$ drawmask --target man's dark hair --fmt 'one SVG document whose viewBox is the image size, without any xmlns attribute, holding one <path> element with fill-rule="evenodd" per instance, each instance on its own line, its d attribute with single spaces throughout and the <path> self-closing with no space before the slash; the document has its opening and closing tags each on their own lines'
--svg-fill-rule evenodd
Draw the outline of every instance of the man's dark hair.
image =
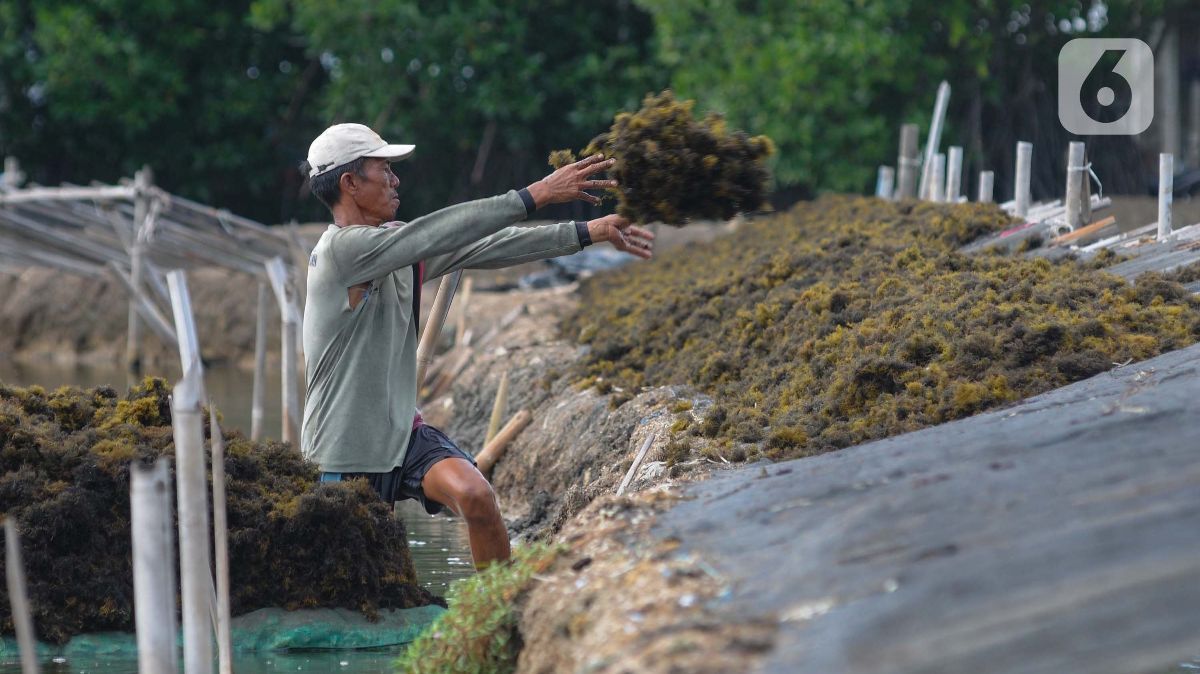
<svg viewBox="0 0 1200 674">
<path fill-rule="evenodd" d="M 362 178 L 367 178 L 365 171 L 366 157 L 361 157 L 352 161 L 332 169 L 315 177 L 307 178 L 305 182 L 309 191 L 329 209 L 338 203 L 341 194 L 339 187 L 340 177 L 346 173 L 353 173 Z M 305 161 L 300 164 L 299 169 L 303 175 L 308 176 L 310 171 L 310 164 Z"/>
</svg>

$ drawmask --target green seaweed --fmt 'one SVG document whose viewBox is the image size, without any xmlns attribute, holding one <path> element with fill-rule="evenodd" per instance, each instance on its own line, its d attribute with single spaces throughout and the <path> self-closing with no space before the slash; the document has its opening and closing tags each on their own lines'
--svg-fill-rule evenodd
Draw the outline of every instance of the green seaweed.
<svg viewBox="0 0 1200 674">
<path fill-rule="evenodd" d="M 765 161 L 776 151 L 773 142 L 766 136 L 751 137 L 742 131 L 729 128 L 721 115 L 712 112 L 699 120 L 693 115 L 694 100 L 678 101 L 670 90 L 645 97 L 641 110 L 617 114 L 610 129 L 596 137 L 581 153 L 584 157 L 598 152 L 617 160 L 609 173 L 620 185 L 610 191 L 618 198 L 617 213 L 639 223 L 659 222 L 681 226 L 690 220 L 728 220 L 738 213 L 765 208 L 769 173 Z M 557 168 L 575 160 L 575 154 L 567 149 L 550 153 L 549 163 Z"/>
<path fill-rule="evenodd" d="M 168 384 L 162 379 L 148 378 L 121 400 L 111 388 L 61 388 L 49 393 L 37 386 L 22 388 L 0 387 L 0 512 L 18 521 L 37 638 L 59 644 L 79 633 L 133 629 L 129 483 L 131 461 L 149 461 L 174 454 Z M 225 434 L 232 612 L 239 614 L 266 607 L 339 607 L 363 611 L 370 618 L 381 608 L 408 608 L 438 601 L 418 586 L 403 526 L 364 481 L 317 485 L 317 467 L 304 461 L 292 446 L 276 442 L 251 442 L 236 431 Z M 0 631 L 11 634 L 13 629 L 6 590 L 0 589 Z"/>
<path fill-rule="evenodd" d="M 572 375 L 632 391 L 647 385 L 691 384 L 718 401 L 688 432 L 734 445 L 754 443 L 746 457 L 793 458 L 827 451 L 968 416 L 1102 372 L 1120 361 L 1144 359 L 1200 340 L 1200 301 L 1174 281 L 1200 272 L 1182 270 L 1172 278 L 1147 273 L 1132 283 L 1074 260 L 1027 259 L 993 253 L 966 255 L 956 249 L 977 237 L 1009 227 L 1012 221 L 994 205 L 893 202 L 860 197 L 828 196 L 773 217 L 747 222 L 730 236 L 659 256 L 655 263 L 602 273 L 582 283 L 580 308 L 562 322 L 562 333 L 591 347 Z"/>
</svg>

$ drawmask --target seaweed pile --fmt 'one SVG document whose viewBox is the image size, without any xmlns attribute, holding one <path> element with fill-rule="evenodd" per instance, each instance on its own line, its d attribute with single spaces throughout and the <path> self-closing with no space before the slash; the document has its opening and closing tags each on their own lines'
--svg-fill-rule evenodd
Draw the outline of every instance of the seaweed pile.
<svg viewBox="0 0 1200 674">
<path fill-rule="evenodd" d="M 1148 273 L 1132 284 L 1095 268 L 1101 263 L 960 254 L 955 248 L 979 236 L 1011 225 L 995 205 L 953 205 L 833 196 L 800 205 L 786 214 L 745 224 L 729 237 L 662 256 L 654 263 L 599 274 L 583 285 L 581 307 L 563 323 L 564 335 L 591 346 L 574 374 L 603 391 L 621 388 L 618 404 L 639 386 L 690 383 L 717 401 L 700 420 L 681 410 L 668 458 L 686 458 L 697 435 L 712 438 L 724 458 L 789 458 L 823 452 L 960 418 L 1091 376 L 1131 359 L 1141 360 L 1200 340 L 1200 302 L 1174 280 Z"/>
<path fill-rule="evenodd" d="M 709 113 L 702 120 L 694 117 L 692 100 L 678 101 L 669 90 L 645 98 L 640 111 L 618 113 L 610 130 L 594 138 L 581 154 L 587 156 L 600 152 L 617 160 L 610 172 L 620 186 L 614 189 L 618 199 L 617 213 L 637 223 L 661 222 L 679 226 L 692 219 L 707 220 L 727 220 L 740 213 L 764 208 L 769 174 L 765 161 L 775 151 L 772 141 L 766 136 L 749 137 L 745 132 L 728 128 L 720 114 Z M 549 161 L 556 168 L 576 160 L 569 149 L 551 153 Z"/>
<path fill-rule="evenodd" d="M 49 393 L 40 387 L 0 389 L 0 511 L 18 520 L 38 639 L 61 644 L 77 633 L 133 629 L 133 605 L 129 497 L 129 465 L 174 454 L 167 383 L 162 379 L 148 378 L 122 399 L 108 386 L 84 390 L 66 386 Z M 403 525 L 362 481 L 317 484 L 317 470 L 288 445 L 275 442 L 250 442 L 237 431 L 225 433 L 232 608 L 235 615 L 266 607 L 337 607 L 361 610 L 370 617 L 381 608 L 405 608 L 441 602 L 418 586 Z M 11 635 L 13 629 L 6 591 L 0 589 L 0 630 Z"/>
</svg>

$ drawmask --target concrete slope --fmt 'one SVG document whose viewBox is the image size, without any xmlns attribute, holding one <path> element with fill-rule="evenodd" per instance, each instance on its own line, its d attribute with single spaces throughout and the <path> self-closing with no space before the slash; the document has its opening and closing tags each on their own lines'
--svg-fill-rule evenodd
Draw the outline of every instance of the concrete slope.
<svg viewBox="0 0 1200 674">
<path fill-rule="evenodd" d="M 733 587 L 725 610 L 737 618 L 776 616 L 781 623 L 777 642 L 760 671 L 796 673 L 1073 672 L 1128 674 L 1157 671 L 1200 653 L 1200 345 L 1108 372 L 1002 410 L 825 455 L 778 464 L 749 466 L 688 487 L 687 499 L 660 517 L 654 535 L 679 538 L 685 550 L 706 558 Z"/>
</svg>

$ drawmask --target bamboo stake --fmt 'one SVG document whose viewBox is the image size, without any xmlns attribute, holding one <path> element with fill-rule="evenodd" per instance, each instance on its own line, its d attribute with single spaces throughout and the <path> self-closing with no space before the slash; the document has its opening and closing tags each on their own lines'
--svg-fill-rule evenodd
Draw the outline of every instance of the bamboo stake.
<svg viewBox="0 0 1200 674">
<path fill-rule="evenodd" d="M 883 199 L 890 200 L 892 199 L 895 178 L 895 173 L 893 168 L 889 166 L 879 166 L 878 171 L 875 196 Z"/>
<path fill-rule="evenodd" d="M 655 437 L 655 433 L 651 433 L 644 441 L 635 458 L 619 486 L 616 492 L 618 496 L 622 495 L 631 482 L 633 478 L 644 459 Z"/>
<path fill-rule="evenodd" d="M 224 458 L 224 441 L 217 417 L 215 405 L 210 400 L 210 430 L 212 453 L 213 516 L 216 581 L 217 636 L 220 674 L 232 674 L 231 618 L 226 485 Z"/>
<path fill-rule="evenodd" d="M 532 420 L 532 414 L 527 410 L 519 410 L 508 422 L 492 440 L 488 442 L 475 458 L 477 466 L 481 473 L 488 475 L 494 466 L 503 455 L 508 445 Z"/>
<path fill-rule="evenodd" d="M 496 435 L 499 429 L 507 403 L 509 378 L 508 380 L 508 370 L 505 368 L 498 386 L 490 418 L 485 437 L 484 444 L 487 445 Z"/>
<path fill-rule="evenodd" d="M 300 413 L 299 394 L 297 378 L 297 343 L 299 336 L 300 315 L 295 298 L 295 292 L 285 264 L 281 257 L 276 257 L 264 263 L 281 312 L 281 350 L 282 422 L 281 441 L 298 445 L 300 438 L 299 427 Z"/>
<path fill-rule="evenodd" d="M 255 360 L 252 396 L 251 425 L 251 440 L 258 440 L 262 437 L 264 413 L 266 354 L 268 307 L 269 298 L 267 284 L 261 281 L 258 285 L 255 348 Z"/>
<path fill-rule="evenodd" d="M 37 674 L 39 670 L 34 631 L 24 569 L 22 561 L 19 534 L 16 520 L 11 517 L 5 517 L 4 522 L 6 545 L 6 578 L 11 608 L 11 614 L 19 648 L 22 674 Z"/>
<path fill-rule="evenodd" d="M 132 464 L 130 493 L 131 505 L 132 555 L 134 578 L 135 616 L 139 674 L 173 674 L 177 671 L 175 586 L 171 568 L 174 555 L 170 536 L 171 522 L 171 486 L 167 459 L 161 457 L 150 467 L 136 461 Z"/>
<path fill-rule="evenodd" d="M 950 87 L 947 81 L 942 81 L 939 85 L 928 139 L 925 151 L 924 169 L 922 173 L 918 194 L 920 199 L 930 199 L 933 190 L 932 183 L 932 173 L 934 156 L 938 153 L 940 138 L 947 110 L 950 93 Z"/>
<path fill-rule="evenodd" d="M 143 260 L 147 243 L 145 229 L 150 207 L 148 189 L 152 181 L 151 173 L 147 166 L 135 174 L 134 198 L 135 202 L 134 221 L 134 234 L 129 254 L 131 269 L 130 276 L 132 288 L 140 290 L 143 272 Z M 125 361 L 127 371 L 134 373 L 141 373 L 141 336 L 135 292 L 131 294 L 128 313 Z"/>
<path fill-rule="evenodd" d="M 159 311 L 157 306 L 142 292 L 133 284 L 132 279 L 128 277 L 115 261 L 109 261 L 107 268 L 111 276 L 117 280 L 130 295 L 131 306 L 135 307 L 141 317 L 154 332 L 168 345 L 174 348 L 178 348 L 178 341 L 175 332 L 164 316 Z"/>
<path fill-rule="evenodd" d="M 4 160 L 3 180 L 2 187 L 8 190 L 17 190 L 24 177 L 19 168 L 19 162 L 16 157 L 6 156 Z"/>
<path fill-rule="evenodd" d="M 194 367 L 198 372 L 201 389 L 203 391 L 203 369 L 194 317 L 184 271 L 180 270 L 173 270 L 168 273 L 168 286 L 171 294 L 176 336 L 180 357 L 181 369 L 185 374 Z"/>
<path fill-rule="evenodd" d="M 1173 173 L 1174 169 L 1173 155 L 1169 153 L 1161 153 L 1159 171 L 1158 216 L 1157 241 L 1164 241 L 1172 234 Z"/>
<path fill-rule="evenodd" d="M 1066 224 L 1073 231 L 1086 224 L 1085 220 L 1083 196 L 1083 186 L 1086 181 L 1085 150 L 1084 142 L 1070 142 L 1066 172 L 1066 183 L 1065 188 Z"/>
<path fill-rule="evenodd" d="M 473 284 L 472 278 L 468 277 L 463 284 L 463 290 L 456 322 L 456 329 L 454 343 L 456 347 L 464 346 L 467 333 L 466 327 L 467 317 Z"/>
<path fill-rule="evenodd" d="M 930 173 L 930 188 L 929 199 L 934 202 L 941 202 L 945 201 L 945 172 L 946 156 L 942 153 L 936 153 L 933 159 L 932 166 Z"/>
<path fill-rule="evenodd" d="M 212 634 L 210 620 L 210 587 L 211 583 L 206 468 L 203 448 L 200 370 L 194 366 L 185 371 L 183 379 L 174 389 L 171 401 L 177 468 L 179 524 L 180 573 L 182 584 L 184 674 L 212 674 Z"/>
<path fill-rule="evenodd" d="M 918 140 L 919 128 L 917 124 L 902 124 L 901 130 L 899 156 L 897 161 L 898 169 L 898 177 L 896 199 L 912 198 L 916 196 L 917 180 L 917 168 L 921 165 L 918 156 Z"/>
<path fill-rule="evenodd" d="M 950 203 L 957 203 L 961 195 L 961 180 L 963 164 L 963 148 L 959 146 L 950 146 L 948 155 L 946 183 L 944 200 Z"/>
<path fill-rule="evenodd" d="M 419 389 L 424 380 L 425 373 L 431 361 L 454 294 L 462 274 L 461 269 L 444 276 L 438 289 L 432 309 L 417 350 L 417 384 Z"/>
<path fill-rule="evenodd" d="M 1029 213 L 1031 198 L 1030 192 L 1032 155 L 1033 147 L 1031 143 L 1020 140 L 1017 145 L 1017 154 L 1014 193 L 1014 214 L 1019 217 L 1025 218 Z"/>
<path fill-rule="evenodd" d="M 473 355 L 473 350 L 465 347 L 460 350 L 460 355 L 455 361 L 452 367 L 444 372 L 430 389 L 429 394 L 429 399 L 436 399 L 449 388 L 466 367 L 470 361 Z"/>
<path fill-rule="evenodd" d="M 994 171 L 981 171 L 979 175 L 979 179 L 977 200 L 981 203 L 989 203 L 993 201 Z"/>
<path fill-rule="evenodd" d="M 120 186 L 104 186 L 102 187 L 37 187 L 0 195 L 0 205 L 8 205 L 29 202 L 52 201 L 85 200 L 103 200 L 130 199 L 134 197 L 137 188 Z"/>
</svg>

